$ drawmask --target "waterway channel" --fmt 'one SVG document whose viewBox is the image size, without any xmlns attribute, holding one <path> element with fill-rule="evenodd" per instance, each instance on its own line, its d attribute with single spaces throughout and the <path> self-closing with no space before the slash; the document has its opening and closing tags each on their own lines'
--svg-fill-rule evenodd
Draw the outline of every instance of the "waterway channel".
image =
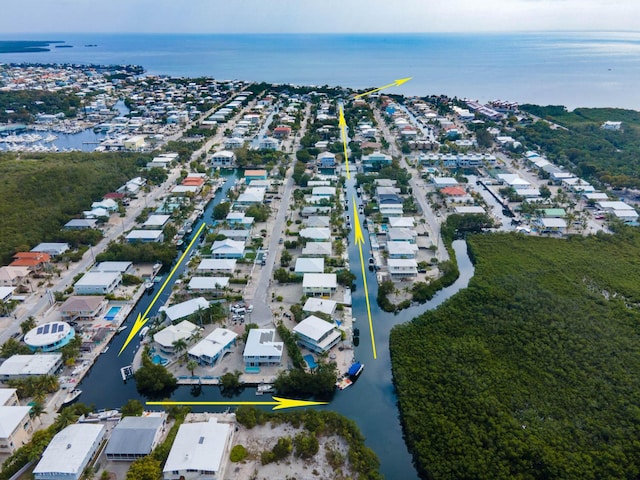
<svg viewBox="0 0 640 480">
<path fill-rule="evenodd" d="M 375 273 L 366 270 L 377 355 L 374 361 L 369 329 L 358 249 L 351 232 L 348 252 L 351 269 L 357 277 L 357 289 L 352 294 L 353 314 L 361 334 L 359 347 L 355 347 L 355 357 L 366 365 L 364 371 L 353 387 L 336 393 L 331 403 L 324 408 L 337 412 L 355 421 L 366 438 L 366 444 L 375 451 L 381 462 L 381 473 L 388 479 L 419 479 L 404 441 L 397 408 L 397 399 L 392 382 L 389 350 L 388 345 L 391 328 L 396 325 L 407 322 L 426 311 L 437 307 L 467 285 L 474 271 L 463 241 L 455 241 L 453 246 L 461 275 L 454 284 L 442 290 L 430 301 L 425 304 L 409 308 L 396 315 L 382 311 L 376 304 L 377 288 Z M 86 404 L 94 404 L 96 408 L 111 408 L 120 407 L 130 399 L 147 400 L 138 394 L 134 381 L 122 382 L 120 368 L 131 363 L 136 347 L 132 345 L 119 358 L 117 354 L 126 338 L 125 331 L 122 335 L 115 337 L 108 352 L 100 357 L 80 386 L 84 392 L 79 400 Z M 204 387 L 200 389 L 186 386 L 177 388 L 170 399 L 177 401 L 191 401 L 197 393 L 199 400 L 224 401 L 217 387 Z M 202 220 L 210 224 L 213 207 L 223 199 L 236 178 L 234 174 L 228 174 L 226 182 L 206 208 Z M 146 309 L 156 291 L 144 296 L 126 320 L 127 325 L 132 325 L 138 313 Z M 173 282 L 182 271 L 181 267 L 152 310 L 151 315 L 167 300 Z M 247 389 L 233 400 L 255 401 L 256 397 L 253 389 Z M 347 184 L 346 192 L 351 212 L 354 207 L 351 200 L 355 194 L 354 183 L 351 179 Z M 197 411 L 222 411 L 226 408 L 205 407 L 193 409 Z M 365 236 L 365 260 L 370 249 L 369 239 Z M 193 230 L 197 231 L 200 224 L 196 224 Z"/>
</svg>

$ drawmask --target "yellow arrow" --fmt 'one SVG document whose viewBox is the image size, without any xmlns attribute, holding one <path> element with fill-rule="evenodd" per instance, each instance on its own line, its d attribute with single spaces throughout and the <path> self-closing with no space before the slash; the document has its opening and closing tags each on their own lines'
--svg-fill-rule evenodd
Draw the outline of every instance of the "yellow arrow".
<svg viewBox="0 0 640 480">
<path fill-rule="evenodd" d="M 362 248 L 364 243 L 364 237 L 358 214 L 355 196 L 353 196 L 352 201 L 353 205 L 354 223 L 355 231 L 354 233 L 355 241 L 359 248 L 360 259 L 366 303 L 368 319 L 369 323 L 373 354 L 373 358 L 376 359 L 377 355 L 375 341 L 369 297 L 368 287 L 367 283 L 365 265 Z"/>
<path fill-rule="evenodd" d="M 346 175 L 347 179 L 350 179 L 350 172 L 348 159 L 347 144 L 346 127 L 347 125 L 345 119 L 342 105 L 340 105 L 339 110 L 339 128 L 340 126 L 343 142 L 344 154 L 346 170 Z"/>
<path fill-rule="evenodd" d="M 202 231 L 207 225 L 203 222 L 202 224 L 172 270 L 165 280 L 153 299 L 143 314 L 139 314 L 126 340 L 118 354 L 121 355 L 124 350 L 135 336 L 148 321 L 147 315 L 149 314 L 153 306 L 158 299 L 176 271 L 186 257 L 188 253 L 198 239 Z"/>
<path fill-rule="evenodd" d="M 185 401 L 187 402 L 173 401 L 146 402 L 146 405 L 153 406 L 173 406 L 177 405 L 190 406 L 242 406 L 246 405 L 265 406 L 273 406 L 273 410 L 301 407 L 307 407 L 319 405 L 325 405 L 330 402 L 307 401 L 277 397 L 272 397 L 273 401 L 260 402 L 242 401 L 233 402 L 225 401 L 215 402 L 217 401 Z"/>
<path fill-rule="evenodd" d="M 413 78 L 411 77 L 405 77 L 407 78 L 398 79 L 393 82 L 393 83 L 374 89 L 355 96 L 354 99 L 355 99 L 366 96 L 381 90 L 396 86 L 399 86 L 407 82 Z"/>
</svg>

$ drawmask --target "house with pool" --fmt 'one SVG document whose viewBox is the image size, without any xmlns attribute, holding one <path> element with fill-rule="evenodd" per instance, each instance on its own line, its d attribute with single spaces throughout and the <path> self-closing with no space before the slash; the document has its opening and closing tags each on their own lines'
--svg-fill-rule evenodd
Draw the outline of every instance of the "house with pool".
<svg viewBox="0 0 640 480">
<path fill-rule="evenodd" d="M 231 352 L 236 345 L 236 341 L 238 336 L 236 332 L 223 328 L 216 328 L 216 329 L 192 347 L 188 352 L 188 358 L 197 361 L 199 365 L 213 366 L 224 357 L 226 353 Z"/>
</svg>

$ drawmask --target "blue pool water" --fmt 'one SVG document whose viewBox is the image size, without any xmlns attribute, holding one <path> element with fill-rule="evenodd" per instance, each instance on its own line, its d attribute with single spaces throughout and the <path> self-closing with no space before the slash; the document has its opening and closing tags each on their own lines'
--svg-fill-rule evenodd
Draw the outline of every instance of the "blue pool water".
<svg viewBox="0 0 640 480">
<path fill-rule="evenodd" d="M 109 310 L 105 315 L 105 319 L 109 320 L 113 320 L 121 309 L 123 307 L 118 306 L 114 306 L 109 309 Z"/>
<path fill-rule="evenodd" d="M 317 366 L 317 365 L 314 359 L 313 355 L 309 354 L 303 357 L 305 361 L 311 370 L 315 369 Z"/>
<path fill-rule="evenodd" d="M 258 367 L 246 367 L 245 370 L 246 373 L 258 373 L 260 372 L 260 368 Z"/>
<path fill-rule="evenodd" d="M 155 354 L 152 359 L 152 361 L 155 365 L 156 364 L 164 365 L 168 363 L 168 360 L 161 356 L 157 354 Z"/>
</svg>

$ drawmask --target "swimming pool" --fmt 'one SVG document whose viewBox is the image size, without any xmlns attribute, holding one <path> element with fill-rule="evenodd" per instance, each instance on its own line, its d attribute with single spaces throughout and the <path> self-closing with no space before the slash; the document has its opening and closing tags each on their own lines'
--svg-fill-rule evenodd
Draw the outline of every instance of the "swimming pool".
<svg viewBox="0 0 640 480">
<path fill-rule="evenodd" d="M 157 354 L 153 356 L 152 361 L 155 364 L 164 365 L 168 363 L 168 360 L 161 356 Z"/>
<path fill-rule="evenodd" d="M 122 308 L 123 307 L 118 306 L 114 306 L 109 309 L 109 310 L 105 315 L 105 319 L 110 321 L 114 319 Z"/>
</svg>

